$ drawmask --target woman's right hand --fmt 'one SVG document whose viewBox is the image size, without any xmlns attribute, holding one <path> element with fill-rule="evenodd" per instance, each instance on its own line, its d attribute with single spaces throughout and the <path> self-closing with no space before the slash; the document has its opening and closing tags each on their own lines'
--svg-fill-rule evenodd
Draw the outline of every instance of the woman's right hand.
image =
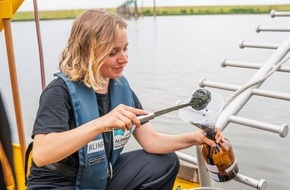
<svg viewBox="0 0 290 190">
<path fill-rule="evenodd" d="M 126 130 L 130 130 L 134 124 L 137 128 L 141 126 L 140 121 L 137 117 L 139 115 L 144 115 L 149 113 L 145 111 L 144 110 L 131 107 L 121 104 L 115 108 L 111 111 L 105 115 L 99 118 L 103 124 L 103 127 L 102 131 L 104 132 L 113 130 L 117 129 Z"/>
</svg>

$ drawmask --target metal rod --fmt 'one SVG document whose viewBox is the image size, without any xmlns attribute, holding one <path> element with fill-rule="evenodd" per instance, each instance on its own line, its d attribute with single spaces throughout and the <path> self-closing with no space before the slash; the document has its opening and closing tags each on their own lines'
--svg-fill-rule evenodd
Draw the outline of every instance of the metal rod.
<svg viewBox="0 0 290 190">
<path fill-rule="evenodd" d="M 192 102 L 188 102 L 190 103 L 180 104 L 176 106 L 171 107 L 169 108 L 154 112 L 154 114 L 156 117 L 162 115 L 166 114 L 170 112 L 175 111 L 182 108 L 187 107 L 192 105 Z"/>
<path fill-rule="evenodd" d="M 179 151 L 176 151 L 177 156 L 182 160 L 187 162 L 196 166 L 198 165 L 197 162 L 197 158 L 195 157 L 193 157 L 187 154 L 183 153 Z"/>
<path fill-rule="evenodd" d="M 290 94 L 287 93 L 277 92 L 267 90 L 257 89 L 252 89 L 252 94 L 265 97 L 273 98 L 283 100 L 290 101 Z"/>
<path fill-rule="evenodd" d="M 210 87 L 220 89 L 232 91 L 234 91 L 240 88 L 240 86 L 236 85 L 221 83 L 207 80 L 204 78 L 202 78 L 199 83 L 199 86 L 202 87 Z"/>
<path fill-rule="evenodd" d="M 243 175 L 239 173 L 238 173 L 236 177 L 235 176 L 234 180 L 247 185 L 257 189 L 260 190 L 266 190 L 267 188 L 267 181 L 266 181 L 263 179 L 259 180 L 259 181 L 250 177 Z"/>
<path fill-rule="evenodd" d="M 224 67 L 228 66 L 244 68 L 254 69 L 258 69 L 262 67 L 263 64 L 261 63 L 252 63 L 237 61 L 233 61 L 225 59 L 223 59 L 221 63 L 221 66 Z M 277 69 L 277 71 L 284 72 L 290 72 L 290 66 L 281 66 L 281 67 Z"/>
<path fill-rule="evenodd" d="M 242 49 L 246 47 L 254 48 L 258 48 L 271 49 L 276 49 L 280 46 L 276 44 L 257 43 L 249 42 L 245 42 L 244 39 L 242 42 L 241 40 L 239 47 Z"/>
<path fill-rule="evenodd" d="M 154 113 L 149 113 L 146 115 L 142 115 L 137 117 L 140 121 L 141 125 L 142 124 L 146 122 L 155 118 L 155 117 Z"/>
<path fill-rule="evenodd" d="M 137 116 L 141 123 L 142 123 L 146 122 L 155 118 L 156 117 L 163 115 L 168 113 L 185 107 L 193 105 L 191 101 L 190 103 L 180 104 L 176 106 L 171 107 L 169 108 L 154 112 L 155 113 L 150 113 L 146 115 Z"/>
<path fill-rule="evenodd" d="M 199 183 L 201 187 L 212 187 L 212 181 L 209 173 L 205 164 L 204 158 L 202 157 L 201 150 L 201 145 L 197 146 L 196 147 L 196 153 L 197 157 L 198 169 Z"/>
<path fill-rule="evenodd" d="M 252 92 L 253 95 L 256 95 L 266 97 L 283 100 L 290 101 L 290 94 L 288 93 L 277 92 L 266 90 L 253 88 L 251 92 Z M 202 79 L 199 84 L 200 87 L 209 87 L 226 90 L 233 91 L 235 91 L 239 89 L 240 87 L 241 86 L 222 83 L 215 82 L 206 80 L 207 79 Z"/>
<path fill-rule="evenodd" d="M 276 17 L 289 16 L 290 16 L 290 12 L 286 12 L 278 11 L 278 12 L 274 10 L 272 10 L 270 14 L 272 18 Z"/>
<path fill-rule="evenodd" d="M 156 0 L 153 0 L 153 10 L 154 20 L 156 20 Z"/>
<path fill-rule="evenodd" d="M 280 125 L 282 126 L 270 124 L 268 123 L 255 120 L 244 118 L 236 116 L 230 116 L 229 119 L 229 121 L 235 123 L 243 125 L 254 128 L 276 133 L 280 135 L 280 137 L 286 138 L 285 137 L 287 136 L 288 132 L 288 126 L 285 124 Z"/>
<path fill-rule="evenodd" d="M 223 59 L 221 63 L 221 67 L 231 66 L 234 67 L 248 68 L 253 69 L 258 69 L 263 65 L 260 63 L 252 63 L 237 61 L 233 61 L 225 59 Z"/>
<path fill-rule="evenodd" d="M 12 35 L 10 19 L 3 19 L 3 24 L 5 37 L 7 53 L 10 76 L 11 85 L 13 98 L 15 114 L 16 118 L 17 125 L 18 137 L 21 151 L 22 161 L 22 165 L 24 169 L 24 164 L 26 147 L 26 143 L 24 127 L 23 120 L 19 91 L 18 84 L 16 67 L 14 53 Z"/>
<path fill-rule="evenodd" d="M 43 53 L 42 44 L 40 28 L 39 22 L 38 11 L 37 1 L 35 0 L 33 0 L 34 8 L 34 13 L 35 19 L 36 29 L 38 44 L 39 53 L 40 63 L 41 79 L 42 89 L 43 91 L 46 85 L 45 82 L 45 75 L 44 62 Z"/>
<path fill-rule="evenodd" d="M 257 34 L 258 33 L 262 31 L 265 32 L 290 32 L 290 28 L 285 28 L 275 27 L 277 28 L 273 27 L 269 27 L 258 25 L 256 29 Z"/>
</svg>

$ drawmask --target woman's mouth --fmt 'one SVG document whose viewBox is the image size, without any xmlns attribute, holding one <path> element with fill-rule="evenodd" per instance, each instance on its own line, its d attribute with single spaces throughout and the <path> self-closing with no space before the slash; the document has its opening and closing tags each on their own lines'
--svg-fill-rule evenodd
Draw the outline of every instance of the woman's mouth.
<svg viewBox="0 0 290 190">
<path fill-rule="evenodd" d="M 122 72 L 124 69 L 124 67 L 117 67 L 113 69 L 116 70 L 118 72 Z"/>
</svg>

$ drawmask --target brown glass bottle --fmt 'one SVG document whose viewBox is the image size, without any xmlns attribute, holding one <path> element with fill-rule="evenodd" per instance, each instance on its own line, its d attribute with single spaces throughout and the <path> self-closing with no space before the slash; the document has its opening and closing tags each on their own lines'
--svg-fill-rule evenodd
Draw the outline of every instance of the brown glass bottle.
<svg viewBox="0 0 290 190">
<path fill-rule="evenodd" d="M 217 143 L 217 147 L 211 147 L 207 144 L 203 144 L 202 151 L 201 151 L 206 163 L 206 165 L 212 179 L 218 182 L 223 182 L 228 181 L 234 178 L 237 174 L 239 170 L 230 141 L 229 140 L 225 138 L 223 143 Z M 215 136 L 216 132 L 215 130 L 211 128 L 207 128 L 205 132 L 207 137 L 213 140 Z"/>
</svg>

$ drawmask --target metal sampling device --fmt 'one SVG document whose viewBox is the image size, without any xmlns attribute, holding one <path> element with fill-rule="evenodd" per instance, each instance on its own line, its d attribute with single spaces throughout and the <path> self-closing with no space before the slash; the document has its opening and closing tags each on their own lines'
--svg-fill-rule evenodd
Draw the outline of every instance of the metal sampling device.
<svg viewBox="0 0 290 190">
<path fill-rule="evenodd" d="M 178 110 L 185 107 L 190 106 L 194 109 L 197 110 L 201 110 L 205 108 L 207 106 L 211 99 L 211 94 L 208 90 L 204 89 L 197 89 L 193 94 L 189 103 L 180 104 L 169 108 L 154 112 L 149 113 L 146 115 L 144 115 L 138 116 L 138 120 L 139 119 L 141 123 L 144 123 L 155 118 L 156 117 L 160 116 L 173 111 Z"/>
</svg>

